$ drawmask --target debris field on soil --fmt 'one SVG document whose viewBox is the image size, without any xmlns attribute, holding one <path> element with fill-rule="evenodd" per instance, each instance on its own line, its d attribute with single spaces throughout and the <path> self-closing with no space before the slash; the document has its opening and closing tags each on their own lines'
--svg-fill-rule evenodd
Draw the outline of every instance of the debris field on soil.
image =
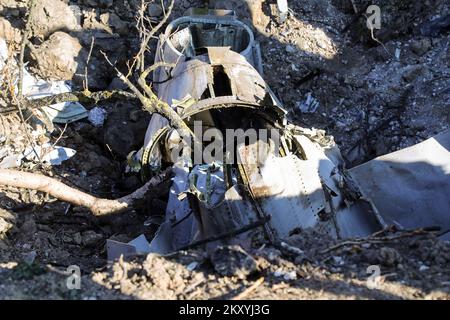
<svg viewBox="0 0 450 320">
<path fill-rule="evenodd" d="M 337 240 L 324 233 L 308 230 L 297 230 L 277 244 L 260 243 L 244 250 L 240 245 L 223 245 L 206 251 L 200 246 L 165 255 L 139 254 L 107 262 L 107 239 L 127 243 L 143 234 L 150 242 L 164 219 L 170 185 L 168 180 L 150 193 L 138 208 L 114 216 L 94 217 L 87 208 L 74 206 L 38 191 L 0 186 L 0 299 L 257 299 L 450 299 L 450 242 L 438 238 L 442 231 L 424 230 L 415 233 L 393 227 L 375 235 L 356 239 Z M 445 27 L 438 28 L 429 22 L 450 15 L 450 4 L 443 0 L 429 0 L 419 3 L 377 0 L 370 2 L 382 7 L 382 28 L 374 34 L 381 44 L 373 40 L 363 17 L 356 19 L 352 1 L 360 11 L 367 7 L 369 1 L 326 0 L 288 1 L 289 12 L 284 23 L 277 17 L 276 1 L 215 0 L 217 8 L 234 10 L 239 19 L 251 27 L 261 48 L 263 77 L 287 110 L 289 119 L 302 127 L 323 129 L 334 138 L 348 167 L 361 164 L 376 157 L 414 145 L 448 129 L 450 122 L 450 34 Z M 100 198 L 117 199 L 129 194 L 144 185 L 139 176 L 130 171 L 130 153 L 142 147 L 151 116 L 136 99 L 113 99 L 102 101 L 81 103 L 87 112 L 84 118 L 65 124 L 46 121 L 42 111 L 27 116 L 25 126 L 18 112 L 2 113 L 0 117 L 0 165 L 1 169 L 19 166 L 23 171 L 46 174 L 72 187 Z M 28 22 L 31 36 L 25 51 L 26 70 L 33 77 L 47 82 L 70 81 L 71 91 L 128 90 L 104 55 L 122 72 L 127 72 L 128 62 L 138 51 L 142 40 L 136 26 L 136 15 L 141 5 L 141 0 L 104 0 L 55 1 L 39 0 Z M 8 52 L 18 62 L 26 21 L 27 1 L 0 0 L 0 38 L 6 41 Z M 31 158 L 18 159 L 30 146 L 30 139 L 38 146 L 62 147 L 76 151 L 54 165 Z M 184 15 L 188 9 L 203 6 L 203 1 L 176 0 L 169 22 Z M 67 266 L 78 265 L 81 271 L 81 290 L 67 290 Z M 170 1 L 165 1 L 164 11 L 159 1 L 150 1 L 146 14 L 154 24 L 162 20 Z M 368 284 L 374 264 L 381 269 L 374 288 Z M 157 42 L 157 38 L 151 40 L 146 60 L 153 61 Z M 12 88 L 1 88 L 0 109 L 9 107 L 3 95 Z M 253 285 L 252 292 L 239 296 Z"/>
</svg>

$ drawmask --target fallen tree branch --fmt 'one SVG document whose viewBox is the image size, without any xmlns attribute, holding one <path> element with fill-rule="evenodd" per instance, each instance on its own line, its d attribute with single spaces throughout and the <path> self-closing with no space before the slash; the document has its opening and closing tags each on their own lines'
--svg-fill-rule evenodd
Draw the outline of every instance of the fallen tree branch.
<svg viewBox="0 0 450 320">
<path fill-rule="evenodd" d="M 100 91 L 94 92 L 87 91 L 71 92 L 63 93 L 31 100 L 23 99 L 22 104 L 28 109 L 39 108 L 55 104 L 65 102 L 78 102 L 86 104 L 96 104 L 101 101 L 113 99 L 121 99 L 132 100 L 137 98 L 133 93 L 125 91 L 119 90 L 108 90 L 104 91 Z M 4 108 L 0 110 L 0 113 L 5 114 L 19 111 L 16 106 L 13 106 L 8 108 Z"/>
<path fill-rule="evenodd" d="M 144 185 L 129 195 L 114 200 L 98 198 L 71 187 L 53 178 L 39 174 L 31 173 L 8 169 L 0 169 L 0 185 L 14 187 L 31 189 L 47 193 L 52 196 L 60 200 L 65 201 L 78 206 L 83 206 L 89 209 L 96 216 L 102 216 L 120 213 L 132 208 L 141 200 L 153 189 L 171 177 L 171 169 L 167 169 L 160 174 L 154 177 Z"/>
</svg>

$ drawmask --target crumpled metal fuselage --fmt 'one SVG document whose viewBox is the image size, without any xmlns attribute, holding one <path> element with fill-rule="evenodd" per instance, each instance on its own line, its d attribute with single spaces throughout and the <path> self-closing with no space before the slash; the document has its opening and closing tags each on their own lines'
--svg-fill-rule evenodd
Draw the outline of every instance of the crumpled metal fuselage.
<svg viewBox="0 0 450 320">
<path fill-rule="evenodd" d="M 212 128 L 224 133 L 228 130 L 267 130 L 273 133 L 269 139 L 236 142 L 235 138 L 222 141 L 223 152 L 218 152 L 218 160 L 194 162 L 192 149 L 184 148 L 177 159 L 169 157 L 183 142 L 162 115 L 154 114 L 148 127 L 144 146 L 138 154 L 144 170 L 148 173 L 164 165 L 173 165 L 175 175 L 170 192 L 165 221 L 151 244 L 152 251 L 164 253 L 200 243 L 215 245 L 219 242 L 247 244 L 263 239 L 274 240 L 287 237 L 294 232 L 311 228 L 338 238 L 366 236 L 394 223 L 401 227 L 425 227 L 432 223 L 449 228 L 449 133 L 445 134 L 441 145 L 425 143 L 423 151 L 432 148 L 439 149 L 439 161 L 429 154 L 427 160 L 413 148 L 380 158 L 346 172 L 339 151 L 332 138 L 320 130 L 303 128 L 287 123 L 285 111 L 260 74 L 262 69 L 258 46 L 250 29 L 233 17 L 208 15 L 184 17 L 171 23 L 159 44 L 156 60 L 174 64 L 174 68 L 159 68 L 154 75 L 154 85 L 160 98 L 173 107 L 203 142 L 206 130 Z M 416 156 L 418 160 L 414 168 L 402 160 L 406 157 L 412 159 Z M 230 159 L 225 147 L 231 145 L 233 155 Z M 437 196 L 440 203 L 433 203 Z M 195 125 L 201 123 L 200 131 Z M 405 172 L 405 166 L 412 169 Z"/>
</svg>

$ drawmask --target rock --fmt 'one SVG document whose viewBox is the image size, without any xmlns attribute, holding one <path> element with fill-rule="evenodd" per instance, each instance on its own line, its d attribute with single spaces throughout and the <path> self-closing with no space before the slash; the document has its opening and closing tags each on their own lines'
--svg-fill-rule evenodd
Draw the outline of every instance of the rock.
<svg viewBox="0 0 450 320">
<path fill-rule="evenodd" d="M 94 151 L 90 151 L 82 155 L 83 159 L 84 160 L 82 160 L 78 158 L 77 161 L 81 162 L 79 165 L 79 169 L 80 169 L 88 174 L 91 170 L 101 168 L 105 170 L 110 170 L 110 169 L 112 165 L 110 160 Z"/>
<path fill-rule="evenodd" d="M 216 272 L 223 276 L 235 276 L 241 279 L 245 279 L 249 275 L 257 270 L 257 264 L 254 258 L 247 253 L 240 246 L 234 245 L 232 246 L 220 246 L 215 249 L 210 258 Z"/>
<path fill-rule="evenodd" d="M 14 155 L 9 155 L 3 158 L 1 162 L 0 163 L 0 168 L 3 169 L 13 168 L 18 167 L 21 165 L 22 161 L 22 155 L 16 154 Z"/>
<path fill-rule="evenodd" d="M 75 31 L 81 28 L 75 14 L 67 4 L 59 0 L 40 0 L 42 1 L 37 1 L 30 17 L 30 25 L 33 35 L 46 38 L 55 32 L 60 30 L 71 31 Z"/>
<path fill-rule="evenodd" d="M 378 258 L 380 263 L 386 266 L 391 267 L 398 265 L 401 262 L 402 258 L 400 254 L 396 249 L 387 247 L 384 247 L 380 249 L 379 254 L 379 258 Z"/>
<path fill-rule="evenodd" d="M 22 38 L 20 30 L 13 27 L 9 21 L 2 17 L 0 17 L 0 38 L 2 38 L 6 40 L 6 42 L 11 42 L 20 43 Z"/>
<path fill-rule="evenodd" d="M 281 269 L 278 270 L 274 272 L 274 274 L 275 277 L 281 277 L 285 280 L 288 281 L 292 281 L 297 279 L 297 273 L 294 271 L 292 271 L 288 272 Z"/>
<path fill-rule="evenodd" d="M 106 127 L 105 132 L 104 138 L 105 142 L 113 151 L 121 156 L 121 157 L 126 158 L 129 153 L 134 149 L 135 141 L 135 136 L 133 130 L 128 126 L 126 121 L 122 122 L 117 122 L 115 126 L 110 125 L 112 121 L 108 119 L 105 126 Z"/>
<path fill-rule="evenodd" d="M 0 235 L 3 234 L 5 234 L 10 228 L 11 230 L 12 224 L 7 221 L 1 217 L 0 218 Z"/>
<path fill-rule="evenodd" d="M 96 7 L 105 8 L 109 8 L 114 4 L 114 0 L 83 0 L 83 3 L 89 6 Z"/>
<path fill-rule="evenodd" d="M 22 254 L 22 259 L 26 264 L 31 265 L 35 260 L 37 256 L 37 253 L 34 249 L 33 251 L 26 253 Z"/>
<path fill-rule="evenodd" d="M 107 8 L 109 8 L 113 6 L 114 2 L 114 0 L 101 0 L 97 1 L 100 7 Z"/>
<path fill-rule="evenodd" d="M 291 53 L 291 54 L 296 52 L 297 51 L 293 46 L 289 45 L 288 44 L 285 48 L 285 49 L 287 53 Z"/>
<path fill-rule="evenodd" d="M 78 232 L 74 234 L 73 237 L 73 242 L 78 245 L 80 245 L 82 242 L 82 238 L 80 232 Z"/>
<path fill-rule="evenodd" d="M 108 90 L 127 90 L 128 88 L 128 87 L 120 78 L 116 77 L 111 81 L 111 82 L 108 87 Z"/>
<path fill-rule="evenodd" d="M 429 267 L 425 265 L 421 265 L 419 268 L 419 271 L 422 272 L 426 271 L 431 267 Z"/>
<path fill-rule="evenodd" d="M 424 55 L 427 52 L 431 49 L 432 44 L 430 39 L 426 38 L 418 40 L 416 40 L 412 41 L 410 47 L 411 45 L 411 50 L 416 54 L 420 56 Z"/>
<path fill-rule="evenodd" d="M 141 113 L 140 119 L 136 122 L 130 121 L 130 110 L 129 106 L 126 106 L 119 102 L 109 114 L 104 126 L 104 143 L 108 145 L 114 153 L 119 155 L 125 159 L 131 151 L 139 149 L 142 145 L 145 134 L 148 125 L 149 113 Z"/>
<path fill-rule="evenodd" d="M 377 156 L 384 155 L 388 153 L 389 153 L 389 146 L 390 148 L 389 140 L 387 139 L 383 136 L 379 136 L 375 142 L 374 145 L 375 152 Z"/>
<path fill-rule="evenodd" d="M 447 14 L 447 15 L 436 18 L 430 21 L 428 21 L 424 23 L 419 26 L 419 31 L 422 36 L 427 36 L 436 37 L 441 33 L 449 29 L 450 25 L 450 14 Z"/>
<path fill-rule="evenodd" d="M 103 239 L 103 235 L 97 233 L 91 230 L 89 230 L 84 232 L 83 232 L 81 236 L 82 240 L 82 244 L 86 246 L 92 246 L 96 244 L 101 240 Z"/>
<path fill-rule="evenodd" d="M 35 222 L 33 218 L 31 217 L 25 221 L 21 227 L 20 232 L 25 236 L 33 236 L 37 230 L 37 227 Z"/>
<path fill-rule="evenodd" d="M 36 73 L 43 78 L 55 80 L 72 80 L 77 72 L 77 70 L 83 70 L 85 52 L 77 39 L 63 32 L 56 32 L 32 53 L 34 59 L 36 63 Z"/>
<path fill-rule="evenodd" d="M 340 256 L 334 256 L 332 257 L 335 265 L 341 266 L 345 264 L 345 263 L 344 259 Z"/>
<path fill-rule="evenodd" d="M 424 74 L 425 68 L 423 65 L 412 65 L 405 67 L 403 70 L 402 77 L 406 82 L 410 83 L 414 81 L 419 76 Z"/>
<path fill-rule="evenodd" d="M 191 262 L 188 266 L 187 264 L 186 268 L 188 271 L 192 271 L 196 269 L 197 268 L 199 264 L 198 262 L 194 261 L 195 262 Z"/>
<path fill-rule="evenodd" d="M 252 23 L 258 31 L 263 31 L 269 24 L 271 19 L 270 16 L 266 15 L 263 9 L 263 5 L 262 1 L 246 1 L 246 5 L 248 5 L 250 13 L 249 13 L 252 19 L 251 21 Z M 238 6 L 239 4 L 239 0 L 237 4 Z"/>
<path fill-rule="evenodd" d="M 107 111 L 104 109 L 100 107 L 97 106 L 95 107 L 89 111 L 89 114 L 88 119 L 91 124 L 97 127 L 103 126 L 105 120 L 107 115 Z"/>
<path fill-rule="evenodd" d="M 114 13 L 105 13 L 101 15 L 100 16 L 100 21 L 107 26 L 111 27 L 114 31 L 122 35 L 126 35 L 128 32 L 128 23 L 120 19 L 120 17 Z"/>
<path fill-rule="evenodd" d="M 159 4 L 155 3 L 151 3 L 148 7 L 148 13 L 150 17 L 158 17 L 162 16 L 163 12 L 162 8 Z"/>
</svg>

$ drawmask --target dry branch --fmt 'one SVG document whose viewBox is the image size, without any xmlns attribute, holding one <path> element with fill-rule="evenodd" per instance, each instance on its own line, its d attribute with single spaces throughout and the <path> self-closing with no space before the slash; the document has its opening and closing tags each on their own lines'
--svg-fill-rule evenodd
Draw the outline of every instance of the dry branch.
<svg viewBox="0 0 450 320">
<path fill-rule="evenodd" d="M 421 228 L 412 230 L 408 230 L 404 231 L 399 234 L 391 236 L 375 236 L 380 233 L 378 232 L 373 235 L 363 238 L 357 238 L 353 240 L 349 240 L 341 242 L 324 250 L 321 251 L 321 254 L 326 254 L 330 252 L 338 249 L 342 247 L 347 246 L 360 245 L 365 243 L 376 244 L 381 244 L 391 242 L 403 238 L 411 237 L 429 234 L 441 229 L 437 227 L 430 227 L 428 228 Z"/>
<path fill-rule="evenodd" d="M 72 92 L 63 93 L 31 100 L 24 99 L 22 103 L 26 108 L 30 110 L 35 108 L 39 108 L 59 103 L 66 102 L 79 102 L 83 104 L 96 104 L 101 101 L 116 99 L 132 100 L 137 98 L 134 94 L 126 91 L 118 90 L 108 90 L 106 91 L 102 91 L 92 92 L 88 91 Z M 0 109 L 0 113 L 6 114 L 18 111 L 17 106 L 6 108 Z"/>
<path fill-rule="evenodd" d="M 52 196 L 60 200 L 68 202 L 74 205 L 87 207 L 96 216 L 102 216 L 112 214 L 120 213 L 135 207 L 138 202 L 143 199 L 156 187 L 171 177 L 171 170 L 167 169 L 160 174 L 154 177 L 143 186 L 132 193 L 126 196 L 114 200 L 98 198 L 71 187 L 55 179 L 39 174 L 25 172 L 7 169 L 0 169 L 0 185 L 4 185 L 14 187 L 31 189 L 47 193 Z"/>
</svg>

